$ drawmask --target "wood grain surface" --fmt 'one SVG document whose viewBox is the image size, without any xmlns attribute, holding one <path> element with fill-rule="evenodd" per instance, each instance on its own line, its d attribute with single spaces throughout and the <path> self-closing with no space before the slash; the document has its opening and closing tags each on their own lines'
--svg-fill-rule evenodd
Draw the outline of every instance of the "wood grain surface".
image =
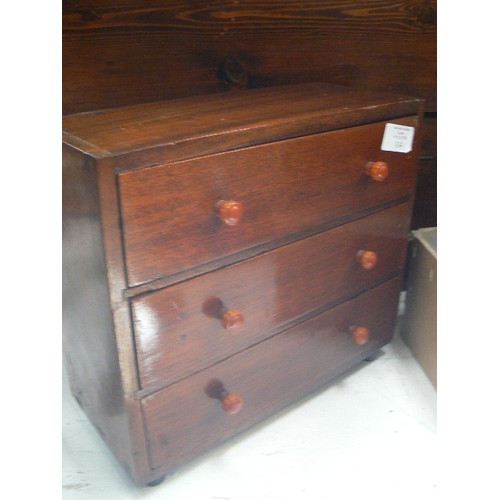
<svg viewBox="0 0 500 500">
<path fill-rule="evenodd" d="M 411 195 L 416 173 L 414 167 L 415 155 L 381 151 L 380 146 L 384 132 L 385 122 L 367 125 L 187 161 L 119 174 L 119 181 L 123 233 L 129 285 L 135 286 L 167 275 L 171 275 L 271 242 L 293 235 L 300 236 L 305 231 L 332 225 L 340 218 Z M 226 226 L 213 210 L 218 200 L 236 200 L 243 204 L 245 212 L 240 223 L 234 226 Z M 377 183 L 365 174 L 365 166 L 369 161 L 386 161 L 390 171 L 388 179 Z M 416 126 L 416 117 L 393 120 L 400 124 Z"/>
<path fill-rule="evenodd" d="M 213 446 L 222 442 L 309 393 L 324 384 L 346 368 L 358 362 L 390 340 L 392 335 L 399 291 L 399 280 L 392 280 L 318 316 L 238 354 L 142 400 L 148 437 L 150 443 L 152 467 L 161 475 Z M 229 415 L 223 411 L 220 401 L 212 395 L 210 389 L 216 384 L 221 384 L 227 391 L 237 393 L 242 399 L 242 408 L 236 415 Z M 351 339 L 350 326 L 361 324 L 370 330 L 370 339 L 360 347 Z"/>
<path fill-rule="evenodd" d="M 147 483 L 301 397 L 368 356 L 390 339 L 394 321 L 413 197 L 413 188 L 422 114 L 419 99 L 374 95 L 329 85 L 331 109 L 322 109 L 325 86 L 309 86 L 278 99 L 280 88 L 240 91 L 207 98 L 197 97 L 171 105 L 122 108 L 65 117 L 66 130 L 63 148 L 63 210 L 64 348 L 73 391 L 92 422 L 137 483 Z M 218 237 L 185 223 L 190 213 L 199 221 L 198 206 L 209 207 L 211 224 L 217 218 L 213 205 L 219 198 L 243 193 L 243 217 L 237 225 L 224 227 L 235 231 L 234 240 L 221 238 L 214 254 L 209 241 Z M 403 123 L 418 127 L 412 154 L 381 154 L 379 140 L 383 122 L 404 117 Z M 364 174 L 365 160 L 386 160 L 390 175 L 381 183 Z M 224 117 L 236 120 L 230 125 L 213 124 L 222 100 L 234 108 Z M 361 249 L 377 253 L 374 269 L 364 269 L 358 261 Z M 142 254 L 134 267 L 130 242 L 131 229 Z M 192 108 L 188 117 L 165 119 L 168 108 L 182 114 L 183 105 Z M 166 262 L 177 256 L 166 240 L 174 241 L 178 254 L 187 254 L 171 267 Z M 242 95 L 257 95 L 258 109 L 253 109 Z M 270 228 L 263 242 L 251 237 Z M 340 137 L 333 146 L 329 146 L 332 133 Z M 305 97 L 315 87 L 316 97 Z M 166 247 L 169 260 L 160 254 Z M 208 389 L 220 386 L 216 395 Z M 298 94 L 304 99 L 295 107 Z"/>
<path fill-rule="evenodd" d="M 355 91 L 347 87 L 321 83 L 247 90 L 236 93 L 218 94 L 136 105 L 65 116 L 63 120 L 63 133 L 64 141 L 96 158 L 119 157 L 116 168 L 122 170 L 150 166 L 161 162 L 174 161 L 278 140 L 406 116 L 419 114 L 421 103 L 417 98 L 367 91 Z"/>
<path fill-rule="evenodd" d="M 111 304 L 107 267 L 101 224 L 98 177 L 95 163 L 69 147 L 63 147 L 62 249 L 63 345 L 64 360 L 72 393 L 117 457 L 130 471 L 134 470 L 133 441 L 130 437 L 130 423 L 122 376 L 123 366 L 120 362 L 118 350 L 115 340 L 115 324 Z"/>
<path fill-rule="evenodd" d="M 395 92 L 425 98 L 427 110 L 436 111 L 436 0 L 310 0 L 306 2 L 298 0 L 219 0 L 213 3 L 202 0 L 165 1 L 157 0 L 64 0 L 63 5 L 63 114 L 249 87 L 260 87 L 317 81 L 325 81 L 365 89 Z"/>
<path fill-rule="evenodd" d="M 269 337 L 303 315 L 310 314 L 397 274 L 401 271 L 406 254 L 408 224 L 409 204 L 402 204 L 359 220 L 299 241 L 246 261 L 158 291 L 133 299 L 131 303 L 135 332 L 139 371 L 143 388 L 157 388 L 176 381 Z M 244 322 L 232 330 L 225 330 L 215 308 L 220 305 L 242 311 Z M 378 259 L 374 269 L 364 270 L 358 262 L 357 255 L 360 250 L 370 250 L 377 253 Z"/>
</svg>

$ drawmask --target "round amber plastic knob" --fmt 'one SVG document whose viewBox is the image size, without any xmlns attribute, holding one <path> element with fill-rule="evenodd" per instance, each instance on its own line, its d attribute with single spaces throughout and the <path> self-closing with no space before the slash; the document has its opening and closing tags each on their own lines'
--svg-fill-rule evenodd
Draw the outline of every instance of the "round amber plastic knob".
<svg viewBox="0 0 500 500">
<path fill-rule="evenodd" d="M 228 309 L 223 312 L 221 320 L 223 327 L 226 329 L 232 329 L 237 327 L 243 323 L 244 319 L 243 315 L 240 311 L 233 309 Z"/>
<path fill-rule="evenodd" d="M 232 393 L 225 393 L 221 398 L 222 406 L 224 411 L 229 414 L 233 415 L 239 412 L 243 405 L 243 400 L 240 395 Z"/>
<path fill-rule="evenodd" d="M 375 181 L 381 182 L 385 180 L 388 176 L 389 172 L 389 168 L 387 163 L 382 161 L 378 161 L 374 162 L 368 162 L 365 167 L 365 173 Z"/>
<path fill-rule="evenodd" d="M 243 216 L 244 210 L 243 204 L 237 201 L 231 200 L 222 200 L 217 202 L 215 206 L 215 210 L 222 222 L 229 226 L 233 226 L 238 224 L 241 220 Z"/>
<path fill-rule="evenodd" d="M 369 339 L 370 333 L 368 329 L 364 327 L 361 326 L 351 327 L 351 334 L 354 341 L 357 345 L 362 345 L 366 343 Z"/>
<path fill-rule="evenodd" d="M 376 252 L 368 250 L 360 250 L 357 255 L 357 259 L 360 265 L 364 269 L 369 270 L 373 269 L 376 265 L 378 260 L 378 256 Z"/>
</svg>

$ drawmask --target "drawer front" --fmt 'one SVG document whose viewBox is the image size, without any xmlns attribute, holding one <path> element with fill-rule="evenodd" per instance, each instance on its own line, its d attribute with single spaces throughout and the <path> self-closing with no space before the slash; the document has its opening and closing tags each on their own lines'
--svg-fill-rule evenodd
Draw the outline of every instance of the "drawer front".
<svg viewBox="0 0 500 500">
<path fill-rule="evenodd" d="M 405 203 L 236 264 L 164 289 L 132 299 L 131 303 L 141 384 L 142 388 L 163 386 L 174 382 L 252 345 L 286 328 L 286 324 L 322 307 L 327 307 L 340 299 L 372 286 L 396 274 L 404 262 L 407 240 L 409 206 Z M 359 250 L 374 251 L 379 258 L 372 269 L 364 269 L 358 259 Z M 240 315 L 226 316 L 228 311 L 238 311 Z"/>
<path fill-rule="evenodd" d="M 169 470 L 245 429 L 322 385 L 390 340 L 392 334 L 399 293 L 400 280 L 391 280 L 378 287 L 292 328 L 280 334 L 142 400 L 152 465 L 155 469 Z M 243 403 L 239 412 L 235 414 L 226 413 L 217 395 L 222 399 L 222 388 L 241 397 Z M 353 327 L 361 327 L 369 329 L 368 341 L 362 345 L 355 344 L 352 333 Z M 228 405 L 227 409 L 235 408 Z"/>
<path fill-rule="evenodd" d="M 253 248 L 258 250 L 259 245 L 270 245 L 281 238 L 300 237 L 300 233 L 327 225 L 336 219 L 408 195 L 412 188 L 415 175 L 413 153 L 405 154 L 380 151 L 385 122 L 372 124 L 311 136 L 140 170 L 124 172 L 118 175 L 125 252 L 129 285 L 134 286 L 163 276 L 172 275 Z M 366 162 L 383 161 L 389 165 L 389 176 L 382 182 L 374 181 L 364 173 Z M 233 222 L 242 216 L 235 225 L 227 225 L 218 214 L 215 208 L 220 200 L 236 201 L 236 216 L 225 220 Z M 393 122 L 416 126 L 417 117 L 407 117 Z"/>
</svg>

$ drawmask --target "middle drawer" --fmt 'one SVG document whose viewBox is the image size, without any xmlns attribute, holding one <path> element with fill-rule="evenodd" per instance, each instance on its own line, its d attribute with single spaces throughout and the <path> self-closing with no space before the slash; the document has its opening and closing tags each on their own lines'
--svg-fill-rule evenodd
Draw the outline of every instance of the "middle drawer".
<svg viewBox="0 0 500 500">
<path fill-rule="evenodd" d="M 153 388 L 168 385 L 279 332 L 290 322 L 360 291 L 396 274 L 404 262 L 408 227 L 400 221 L 408 220 L 409 205 L 404 203 L 245 261 L 164 289 L 131 299 L 131 303 L 141 388 Z"/>
</svg>

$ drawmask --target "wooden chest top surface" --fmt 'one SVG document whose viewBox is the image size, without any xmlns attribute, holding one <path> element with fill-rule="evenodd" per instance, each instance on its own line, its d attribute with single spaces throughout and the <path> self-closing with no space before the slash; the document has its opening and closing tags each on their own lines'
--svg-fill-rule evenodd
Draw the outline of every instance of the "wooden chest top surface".
<svg viewBox="0 0 500 500">
<path fill-rule="evenodd" d="M 140 151 L 142 160 L 147 162 L 149 150 L 153 164 L 158 150 L 166 153 L 162 160 L 174 161 L 292 137 L 348 127 L 418 113 L 420 100 L 415 98 L 364 91 L 359 91 L 329 84 L 317 83 L 241 91 L 123 107 L 73 115 L 63 117 L 63 141 L 95 158 L 121 156 Z"/>
</svg>

